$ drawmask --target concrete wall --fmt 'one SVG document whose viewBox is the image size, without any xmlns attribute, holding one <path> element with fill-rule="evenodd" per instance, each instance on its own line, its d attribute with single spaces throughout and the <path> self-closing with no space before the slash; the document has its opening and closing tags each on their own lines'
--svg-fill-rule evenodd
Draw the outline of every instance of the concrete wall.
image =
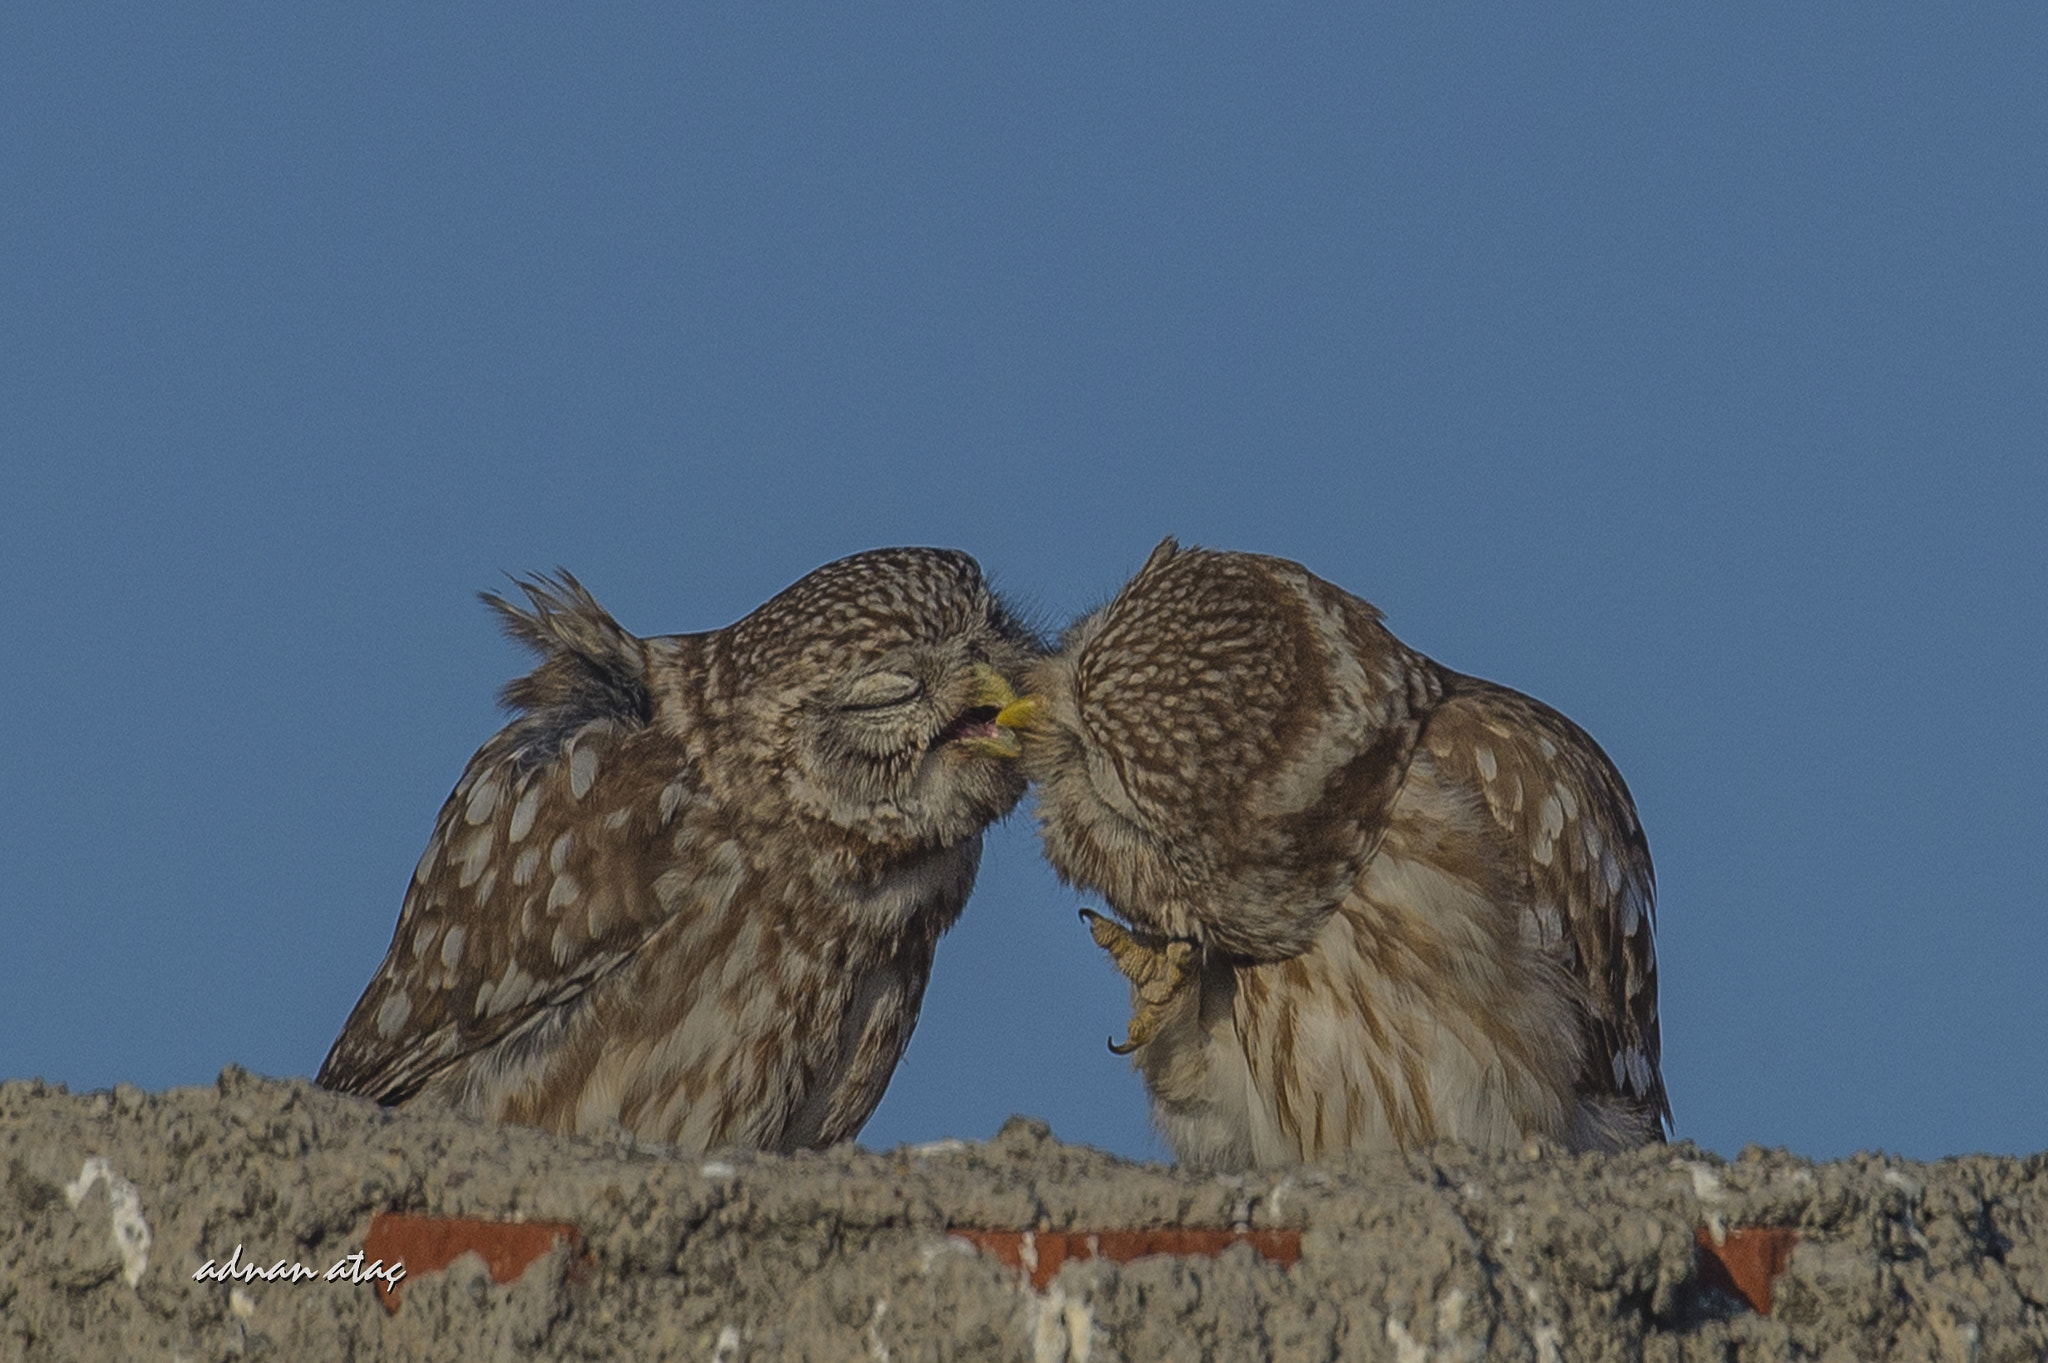
<svg viewBox="0 0 2048 1363">
<path fill-rule="evenodd" d="M 1965 1157 L 1927 1166 L 1869 1156 L 1825 1165 L 1754 1150 L 1730 1164 L 1681 1144 L 1608 1159 L 1530 1150 L 1489 1158 L 1462 1151 L 1229 1178 L 1126 1162 L 1054 1140 L 1039 1124 L 1014 1120 L 994 1142 L 805 1156 L 692 1158 L 375 1107 L 230 1068 L 211 1089 L 78 1095 L 24 1081 L 0 1088 L 0 1359 L 488 1359 L 553 1358 L 910 1360 L 1392 1359 L 2048 1359 L 2048 1158 Z M 368 1268 L 407 1258 L 395 1313 Z"/>
</svg>

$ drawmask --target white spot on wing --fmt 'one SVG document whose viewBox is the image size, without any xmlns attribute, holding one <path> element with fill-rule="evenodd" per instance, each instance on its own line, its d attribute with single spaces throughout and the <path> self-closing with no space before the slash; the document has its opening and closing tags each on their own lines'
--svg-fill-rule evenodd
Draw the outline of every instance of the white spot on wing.
<svg viewBox="0 0 2048 1363">
<path fill-rule="evenodd" d="M 456 859 L 460 869 L 459 884 L 465 888 L 473 885 L 480 877 L 490 858 L 493 844 L 493 829 L 487 825 L 472 832 L 457 850 Z"/>
<path fill-rule="evenodd" d="M 515 843 L 523 839 L 530 830 L 536 818 L 539 806 L 545 794 L 545 783 L 535 780 L 521 797 L 513 810 L 508 831 L 509 840 Z"/>
<path fill-rule="evenodd" d="M 533 981 L 519 967 L 516 960 L 507 962 L 506 970 L 492 991 L 488 1012 L 492 1015 L 500 1014 L 525 1003 L 533 994 Z"/>
<path fill-rule="evenodd" d="M 458 925 L 450 928 L 442 943 L 440 955 L 443 966 L 453 969 L 460 961 L 467 930 Z"/>
<path fill-rule="evenodd" d="M 547 901 L 547 909 L 551 912 L 557 911 L 575 902 L 581 892 L 581 887 L 572 876 L 562 875 L 556 878 L 551 888 Z"/>
<path fill-rule="evenodd" d="M 531 883 L 538 869 L 541 857 L 541 850 L 537 847 L 532 847 L 521 852 L 515 862 L 513 870 L 513 883 L 518 886 L 525 886 Z"/>
<path fill-rule="evenodd" d="M 1563 810 L 1555 794 L 1545 796 L 1541 807 L 1542 829 L 1542 836 L 1547 841 L 1555 838 L 1562 829 L 1564 818 Z M 1541 858 L 1547 864 L 1548 858 Z"/>
<path fill-rule="evenodd" d="M 594 781 L 598 770 L 599 754 L 595 746 L 578 746 L 572 751 L 570 765 L 570 783 L 572 796 L 579 800 L 587 793 Z"/>
<path fill-rule="evenodd" d="M 416 930 L 412 945 L 412 953 L 415 958 L 424 957 L 431 946 L 440 929 L 438 924 L 430 921 L 423 924 Z"/>
<path fill-rule="evenodd" d="M 1496 778 L 1498 770 L 1496 759 L 1491 749 L 1486 745 L 1482 744 L 1475 747 L 1474 753 L 1479 769 L 1484 779 L 1490 783 Z"/>
<path fill-rule="evenodd" d="M 465 811 L 465 820 L 469 825 L 478 826 L 487 822 L 492 816 L 504 791 L 503 783 L 495 778 L 478 784 L 469 796 Z"/>
<path fill-rule="evenodd" d="M 402 992 L 392 992 L 379 1009 L 376 1018 L 376 1027 L 380 1036 L 388 1039 L 396 1034 L 409 1018 L 412 1007 L 409 996 Z"/>
<path fill-rule="evenodd" d="M 1553 789 L 1557 800 L 1562 808 L 1564 817 L 1568 819 L 1577 817 L 1579 811 L 1575 797 L 1566 783 L 1559 781 L 1553 783 Z"/>
<path fill-rule="evenodd" d="M 573 832 L 565 832 L 553 841 L 549 851 L 550 869 L 559 875 L 564 869 L 573 846 L 574 838 Z"/>
</svg>

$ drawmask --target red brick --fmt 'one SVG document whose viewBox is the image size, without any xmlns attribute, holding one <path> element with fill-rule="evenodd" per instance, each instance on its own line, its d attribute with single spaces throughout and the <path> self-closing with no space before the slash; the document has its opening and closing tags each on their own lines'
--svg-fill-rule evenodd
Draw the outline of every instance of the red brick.
<svg viewBox="0 0 2048 1363">
<path fill-rule="evenodd" d="M 1798 1239 L 1797 1231 L 1787 1228 L 1754 1227 L 1728 1230 L 1722 1243 L 1716 1244 L 1708 1228 L 1695 1231 L 1700 1282 L 1733 1294 L 1761 1315 L 1770 1316 L 1773 1306 L 1773 1281 L 1785 1270 Z"/>
<path fill-rule="evenodd" d="M 581 1244 L 580 1230 L 568 1222 L 503 1222 L 469 1218 L 376 1213 L 362 1248 L 367 1261 L 403 1262 L 406 1276 L 396 1284 L 380 1283 L 377 1288 L 387 1312 L 396 1314 L 405 1280 L 441 1270 L 468 1251 L 481 1255 L 495 1283 L 516 1281 L 534 1261 L 548 1253 L 559 1240 L 567 1240 L 573 1248 Z"/>
<path fill-rule="evenodd" d="M 1239 1230 L 1215 1228 L 1173 1228 L 1141 1230 L 1059 1231 L 1022 1231 L 961 1228 L 948 1232 L 1015 1270 L 1028 1271 L 1033 1288 L 1042 1291 L 1065 1261 L 1100 1258 L 1121 1264 L 1152 1255 L 1215 1256 L 1233 1244 L 1246 1243 L 1268 1260 L 1287 1268 L 1299 1259 L 1300 1232 L 1293 1230 Z"/>
</svg>

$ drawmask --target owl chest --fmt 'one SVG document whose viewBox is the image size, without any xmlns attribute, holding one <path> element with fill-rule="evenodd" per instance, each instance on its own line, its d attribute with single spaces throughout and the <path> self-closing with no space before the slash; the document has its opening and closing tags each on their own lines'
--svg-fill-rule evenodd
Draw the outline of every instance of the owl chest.
<svg viewBox="0 0 2048 1363">
<path fill-rule="evenodd" d="M 615 1105 L 623 1124 L 645 1137 L 699 1149 L 731 1144 L 786 1150 L 826 1145 L 853 1136 L 878 1103 L 914 1023 L 938 936 L 966 898 L 958 868 L 940 860 L 862 887 L 822 885 L 753 868 L 706 889 L 707 879 L 672 886 L 670 920 L 631 973 L 606 993 L 604 1015 L 631 1040 L 611 1047 L 583 1081 L 588 1119 L 600 1119 Z"/>
<path fill-rule="evenodd" d="M 1464 974 L 1428 968 L 1432 960 L 1454 959 L 1437 935 L 1444 920 L 1487 911 L 1483 902 L 1419 868 L 1389 865 L 1370 875 L 1325 926 L 1311 950 L 1287 961 L 1203 973 L 1201 1006 L 1184 1027 L 1164 1034 L 1141 1057 L 1160 1124 L 1183 1159 L 1226 1168 L 1314 1160 L 1342 1151 L 1415 1149 L 1444 1138 L 1499 1149 L 1534 1133 L 1564 1137 L 1575 1054 L 1553 1038 L 1568 1035 L 1568 1014 L 1548 975 L 1503 962 Z"/>
<path fill-rule="evenodd" d="M 957 918 L 971 885 L 974 869 L 972 850 L 956 848 L 885 876 L 876 885 L 845 889 L 831 901 L 845 920 L 842 928 L 808 964 L 817 986 L 796 996 L 791 1039 L 799 1056 L 793 1092 L 800 1096 L 782 1132 L 764 1142 L 782 1150 L 821 1147 L 854 1137 L 878 1104 L 914 1028 L 938 937 Z"/>
<path fill-rule="evenodd" d="M 975 881 L 980 849 L 978 840 L 946 848 L 891 869 L 872 881 L 857 880 L 826 888 L 824 896 L 834 916 L 852 930 L 879 942 L 940 935 L 956 921 Z"/>
</svg>

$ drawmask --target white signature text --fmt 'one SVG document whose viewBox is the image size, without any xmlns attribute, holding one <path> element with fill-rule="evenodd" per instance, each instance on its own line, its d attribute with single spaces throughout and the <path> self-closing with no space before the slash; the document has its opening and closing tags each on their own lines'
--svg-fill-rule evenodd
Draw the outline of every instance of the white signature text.
<svg viewBox="0 0 2048 1363">
<path fill-rule="evenodd" d="M 238 1243 L 226 1262 L 209 1258 L 192 1276 L 195 1281 L 277 1281 L 298 1282 L 312 1280 L 351 1283 L 379 1282 L 394 1286 L 406 1275 L 403 1261 L 394 1261 L 387 1266 L 381 1259 L 365 1262 L 365 1254 L 359 1250 L 337 1261 L 324 1274 L 297 1261 L 281 1259 L 267 1266 L 254 1261 L 242 1262 L 243 1246 Z"/>
</svg>

